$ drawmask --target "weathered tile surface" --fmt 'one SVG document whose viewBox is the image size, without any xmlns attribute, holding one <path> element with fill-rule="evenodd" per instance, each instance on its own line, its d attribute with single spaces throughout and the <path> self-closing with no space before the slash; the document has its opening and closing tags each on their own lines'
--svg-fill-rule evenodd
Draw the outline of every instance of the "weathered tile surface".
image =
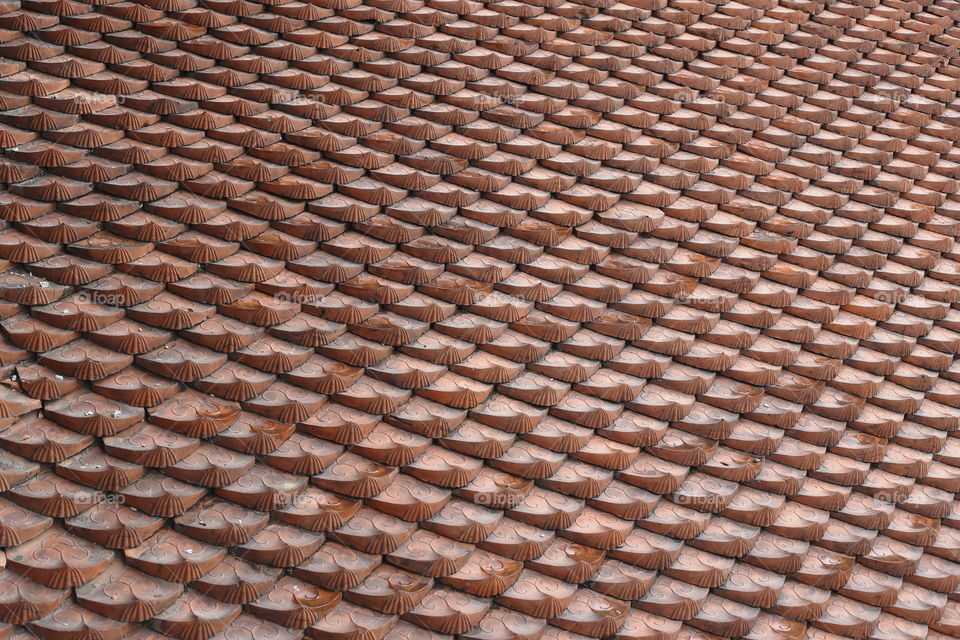
<svg viewBox="0 0 960 640">
<path fill-rule="evenodd" d="M 0 638 L 55 640 L 447 640 L 716 640 L 943 640 L 960 637 L 960 256 L 960 3 L 953 0 L 39 0 L 1 1 L 0 18 Z"/>
</svg>

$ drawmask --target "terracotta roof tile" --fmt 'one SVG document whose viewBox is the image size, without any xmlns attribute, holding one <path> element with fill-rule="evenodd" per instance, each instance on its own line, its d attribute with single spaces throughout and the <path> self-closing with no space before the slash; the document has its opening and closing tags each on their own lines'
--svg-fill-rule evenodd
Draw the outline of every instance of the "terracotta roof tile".
<svg viewBox="0 0 960 640">
<path fill-rule="evenodd" d="M 26 0 L 0 7 L 0 336 L 0 546 L 0 636 L 51 638 L 282 638 L 511 640 L 781 638 L 821 640 L 960 637 L 955 601 L 960 579 L 957 333 L 957 158 L 957 8 L 951 2 L 601 1 L 338 0 L 67 2 Z"/>
</svg>

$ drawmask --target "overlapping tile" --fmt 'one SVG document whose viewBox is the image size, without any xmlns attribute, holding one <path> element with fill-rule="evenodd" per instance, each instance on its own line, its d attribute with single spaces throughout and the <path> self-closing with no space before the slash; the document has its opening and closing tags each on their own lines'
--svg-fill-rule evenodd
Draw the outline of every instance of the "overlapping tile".
<svg viewBox="0 0 960 640">
<path fill-rule="evenodd" d="M 0 539 L 0 635 L 16 638 L 237 638 L 545 640 L 749 639 L 880 640 L 960 638 L 960 446 L 959 304 L 960 168 L 960 6 L 949 0 L 743 1 L 645 0 L 267 0 L 24 0 L 0 4 Z"/>
</svg>

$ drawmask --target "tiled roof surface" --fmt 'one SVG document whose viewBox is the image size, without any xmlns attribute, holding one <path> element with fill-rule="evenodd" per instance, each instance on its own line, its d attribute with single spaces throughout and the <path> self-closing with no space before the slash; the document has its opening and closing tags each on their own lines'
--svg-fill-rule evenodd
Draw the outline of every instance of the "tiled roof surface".
<svg viewBox="0 0 960 640">
<path fill-rule="evenodd" d="M 6 0 L 0 4 L 0 491 L 0 638 L 58 640 L 427 640 L 711 640 L 941 640 L 960 637 L 960 254 L 960 3 L 952 0 L 258 0 Z"/>
</svg>

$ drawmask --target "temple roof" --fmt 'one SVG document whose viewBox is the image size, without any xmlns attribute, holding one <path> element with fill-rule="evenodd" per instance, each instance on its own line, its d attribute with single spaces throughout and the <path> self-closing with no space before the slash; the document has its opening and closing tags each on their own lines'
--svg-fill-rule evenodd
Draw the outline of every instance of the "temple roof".
<svg viewBox="0 0 960 640">
<path fill-rule="evenodd" d="M 0 640 L 535 640 L 940 640 L 960 637 L 960 297 L 960 3 L 953 0 L 92 0 L 5 0 L 0 9 Z"/>
</svg>

